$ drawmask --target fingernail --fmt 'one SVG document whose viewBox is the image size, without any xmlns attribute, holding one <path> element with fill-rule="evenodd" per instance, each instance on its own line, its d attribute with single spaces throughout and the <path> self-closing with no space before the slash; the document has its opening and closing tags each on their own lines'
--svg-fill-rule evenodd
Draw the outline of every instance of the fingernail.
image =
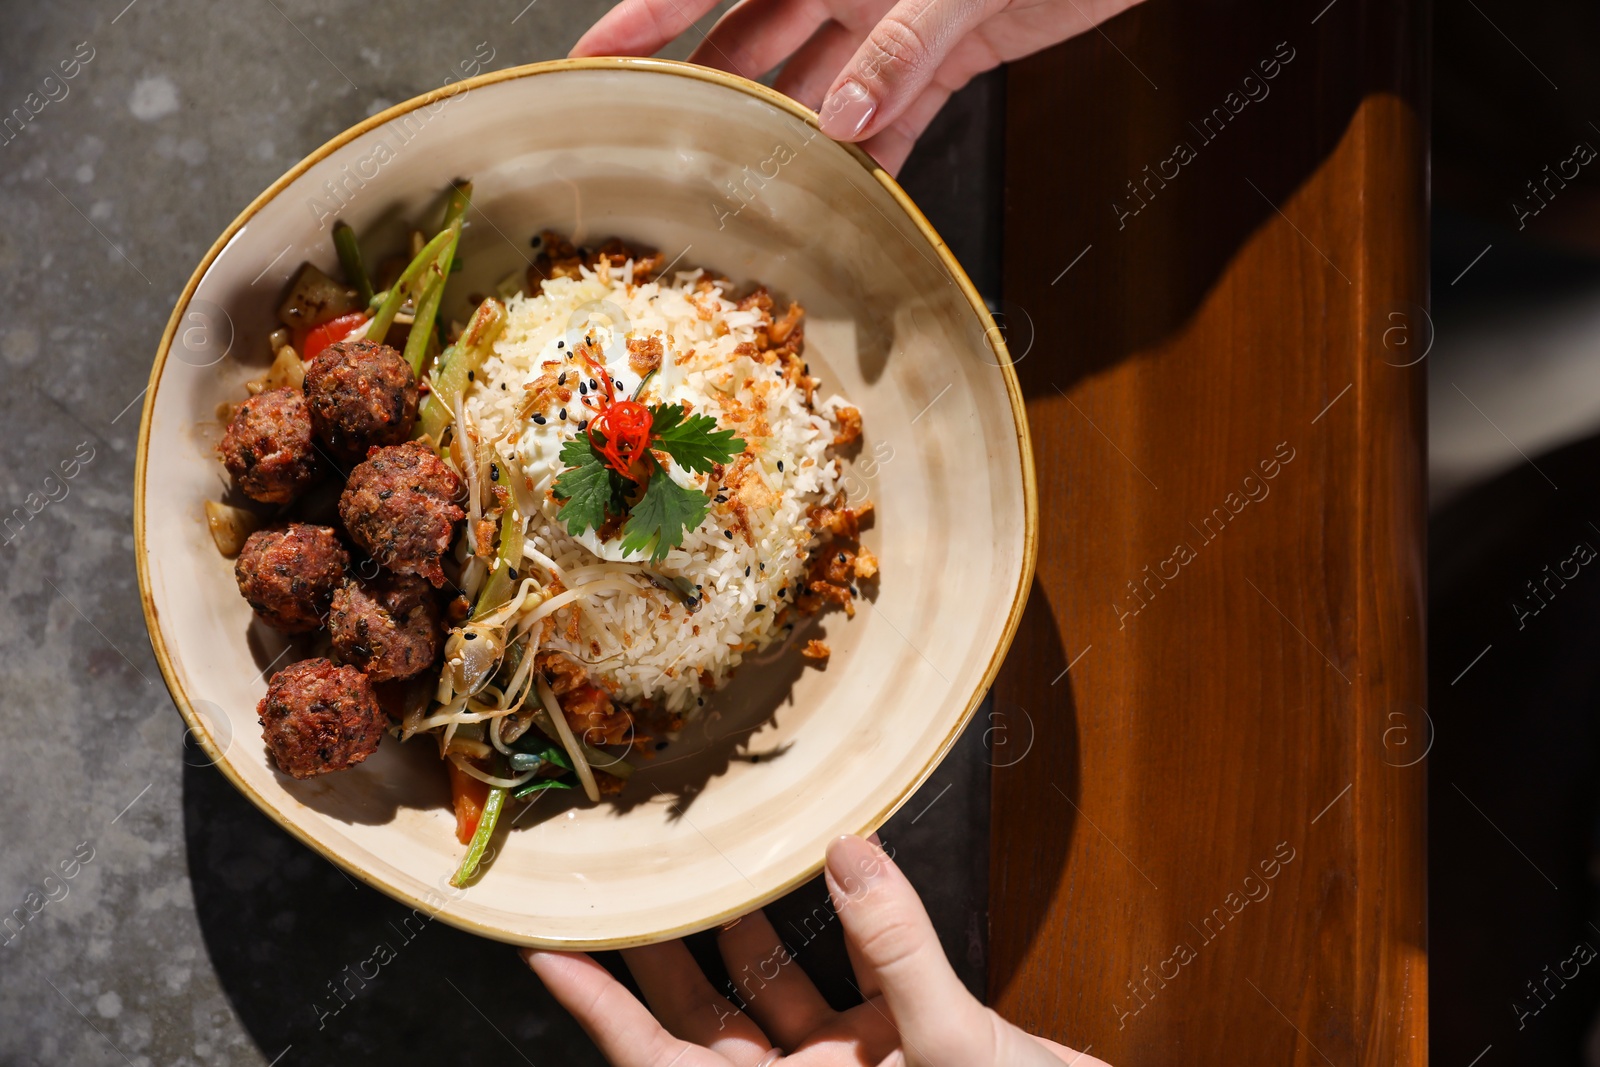
<svg viewBox="0 0 1600 1067">
<path fill-rule="evenodd" d="M 861 84 L 853 80 L 847 80 L 825 100 L 820 113 L 820 128 L 824 134 L 837 140 L 854 140 L 868 124 L 876 110 L 876 103 Z"/>
<path fill-rule="evenodd" d="M 885 852 L 856 835 L 843 835 L 833 842 L 826 853 L 826 866 L 829 877 L 837 888 L 846 894 L 864 893 L 885 880 L 891 863 Z"/>
<path fill-rule="evenodd" d="M 545 954 L 538 949 L 528 948 L 524 948 L 517 951 L 519 955 L 530 968 L 537 970 L 537 964 Z"/>
</svg>

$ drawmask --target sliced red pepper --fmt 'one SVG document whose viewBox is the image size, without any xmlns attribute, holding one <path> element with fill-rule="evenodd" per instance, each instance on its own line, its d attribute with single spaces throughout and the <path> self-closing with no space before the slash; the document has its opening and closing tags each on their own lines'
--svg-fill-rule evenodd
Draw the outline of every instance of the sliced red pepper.
<svg viewBox="0 0 1600 1067">
<path fill-rule="evenodd" d="M 458 841 L 464 845 L 471 844 L 490 792 L 488 784 L 460 770 L 453 761 L 446 761 L 451 786 L 452 802 L 457 822 L 456 830 Z"/>
<path fill-rule="evenodd" d="M 310 329 L 305 335 L 301 344 L 301 358 L 308 361 L 332 344 L 344 340 L 369 318 L 365 312 L 354 312 L 336 318 Z"/>
</svg>

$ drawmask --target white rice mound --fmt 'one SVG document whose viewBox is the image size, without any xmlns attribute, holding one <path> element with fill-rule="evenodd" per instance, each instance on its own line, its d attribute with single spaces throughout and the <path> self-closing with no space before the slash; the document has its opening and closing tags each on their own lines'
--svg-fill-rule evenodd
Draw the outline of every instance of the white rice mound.
<svg viewBox="0 0 1600 1067">
<path fill-rule="evenodd" d="M 555 631 L 541 646 L 569 652 L 611 683 L 622 702 L 653 699 L 659 707 L 691 717 L 705 704 L 705 689 L 720 688 L 743 659 L 790 635 L 797 621 L 793 605 L 809 550 L 818 542 L 807 509 L 832 499 L 839 489 L 840 463 L 827 455 L 835 433 L 835 412 L 846 403 L 837 396 L 808 405 L 805 390 L 783 378 L 783 364 L 736 353 L 741 344 L 754 342 L 761 312 L 741 311 L 718 284 L 697 269 L 635 286 L 630 262 L 619 270 L 602 261 L 576 278 L 547 279 L 538 295 L 510 298 L 507 327 L 465 397 L 465 409 L 505 462 L 523 515 L 529 516 L 526 544 L 555 563 L 566 589 L 616 574 L 635 575 L 638 591 L 613 588 L 590 595 L 555 615 Z M 575 538 L 556 517 L 559 506 L 549 489 L 563 467 L 556 453 L 591 413 L 575 388 L 570 401 L 519 417 L 529 394 L 522 388 L 549 370 L 569 372 L 569 386 L 594 376 L 572 353 L 587 335 L 604 349 L 607 369 L 621 382 L 617 396 L 632 395 L 640 376 L 628 366 L 625 339 L 661 337 L 665 350 L 662 366 L 639 399 L 647 404 L 688 401 L 694 414 L 711 414 L 745 441 L 755 473 L 739 491 L 754 544 L 748 543 L 729 502 L 713 502 L 706 520 L 659 564 L 622 554 L 618 538 L 599 544 L 594 530 Z M 696 611 L 640 574 L 645 567 L 665 576 L 686 578 L 701 594 Z M 709 478 L 669 463 L 669 475 L 681 484 L 704 489 Z"/>
</svg>

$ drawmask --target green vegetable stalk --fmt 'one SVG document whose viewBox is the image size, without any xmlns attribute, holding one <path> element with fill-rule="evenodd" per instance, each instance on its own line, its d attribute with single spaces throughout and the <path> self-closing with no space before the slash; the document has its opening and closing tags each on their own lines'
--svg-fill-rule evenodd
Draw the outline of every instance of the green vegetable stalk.
<svg viewBox="0 0 1600 1067">
<path fill-rule="evenodd" d="M 469 375 L 479 370 L 492 352 L 494 343 L 503 331 L 507 318 L 505 306 L 493 297 L 479 305 L 457 344 L 446 350 L 433 376 L 430 393 L 424 398 L 419 412 L 418 436 L 427 435 L 438 444 L 446 427 L 450 424 L 457 401 L 468 385 Z"/>
<path fill-rule="evenodd" d="M 404 356 L 415 376 L 420 377 L 446 284 L 455 266 L 454 259 L 472 190 L 471 182 L 463 182 L 452 186 L 447 198 L 443 224 L 446 231 L 452 234 L 439 257 L 435 274 L 430 270 L 429 278 L 417 300 L 415 317 L 406 345 Z"/>
<path fill-rule="evenodd" d="M 339 259 L 347 282 L 356 288 L 362 309 L 369 307 L 374 295 L 370 279 L 364 265 L 356 236 L 349 225 L 341 221 L 336 223 L 333 230 L 333 238 Z"/>
<path fill-rule="evenodd" d="M 491 838 L 508 793 L 507 788 L 491 787 L 471 842 L 460 866 L 451 880 L 451 885 L 458 888 L 464 887 L 475 873 Z"/>
<path fill-rule="evenodd" d="M 487 614 L 510 599 L 516 582 L 511 573 L 521 564 L 523 552 L 523 526 L 514 501 L 509 502 L 502 513 L 499 534 L 499 545 L 496 566 L 484 585 L 472 614 L 474 618 Z"/>
<path fill-rule="evenodd" d="M 368 340 L 382 343 L 406 297 L 426 271 L 437 263 L 444 249 L 460 236 L 459 219 L 452 227 L 448 227 L 429 241 L 405 269 L 388 292 L 369 326 L 366 336 Z"/>
</svg>

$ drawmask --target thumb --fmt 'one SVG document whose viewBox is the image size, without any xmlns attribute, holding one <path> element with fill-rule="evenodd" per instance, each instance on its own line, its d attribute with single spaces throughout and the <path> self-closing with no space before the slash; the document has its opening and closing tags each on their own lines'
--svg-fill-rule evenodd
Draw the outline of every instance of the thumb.
<svg viewBox="0 0 1600 1067">
<path fill-rule="evenodd" d="M 964 36 L 1007 1 L 1003 0 L 899 0 L 873 29 L 835 79 L 820 110 L 820 131 L 839 141 L 860 141 L 885 128 L 903 113 L 930 83 L 947 55 Z"/>
<path fill-rule="evenodd" d="M 987 1062 L 993 1031 L 986 1011 L 961 983 L 945 956 L 929 918 L 911 884 L 882 849 L 856 836 L 840 836 L 827 851 L 826 880 L 847 939 L 864 967 L 872 969 L 893 1020 L 902 1037 L 906 1058 L 915 1064 L 931 1062 L 923 1050 L 941 1056 L 940 1062 L 971 1064 Z"/>
</svg>

